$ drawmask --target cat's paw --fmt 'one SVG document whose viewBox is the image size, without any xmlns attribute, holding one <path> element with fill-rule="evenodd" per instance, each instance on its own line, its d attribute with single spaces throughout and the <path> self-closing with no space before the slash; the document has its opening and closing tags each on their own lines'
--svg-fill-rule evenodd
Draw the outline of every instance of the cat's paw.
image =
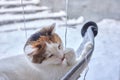
<svg viewBox="0 0 120 80">
<path fill-rule="evenodd" d="M 93 49 L 93 44 L 91 42 L 87 42 L 85 45 L 86 52 L 87 51 L 89 51 L 92 47 Z"/>
<path fill-rule="evenodd" d="M 86 55 L 90 50 L 91 49 L 93 48 L 93 44 L 91 42 L 87 42 L 85 45 L 83 50 L 80 56 L 80 58 L 82 58 L 86 56 Z"/>
<path fill-rule="evenodd" d="M 76 59 L 75 51 L 73 49 L 69 48 L 67 48 L 64 52 L 64 56 L 68 65 L 73 65 L 75 63 Z"/>
</svg>

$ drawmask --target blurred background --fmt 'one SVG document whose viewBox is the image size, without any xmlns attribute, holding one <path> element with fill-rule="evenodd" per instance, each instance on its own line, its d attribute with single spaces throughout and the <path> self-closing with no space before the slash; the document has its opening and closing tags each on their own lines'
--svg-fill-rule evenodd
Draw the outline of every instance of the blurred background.
<svg viewBox="0 0 120 80">
<path fill-rule="evenodd" d="M 69 18 L 78 18 L 80 16 L 84 16 L 84 17 L 87 21 L 92 20 L 99 21 L 103 19 L 104 18 L 108 18 L 115 19 L 119 20 L 120 18 L 120 10 L 119 3 L 120 5 L 120 0 L 69 0 L 68 5 L 69 6 L 68 9 L 68 14 Z M 56 0 L 41 0 L 41 5 L 45 5 L 51 7 L 52 7 L 53 11 L 65 10 L 65 6 L 66 4 L 65 0 L 60 0 L 62 1 Z"/>
<path fill-rule="evenodd" d="M 82 40 L 82 38 L 80 32 L 81 28 L 85 23 L 89 21 L 93 21 L 97 23 L 98 25 L 99 31 L 98 35 L 95 40 L 95 49 L 93 55 L 89 64 L 89 69 L 88 73 L 86 77 L 86 80 L 120 80 L 120 52 L 119 47 L 120 49 L 120 42 L 119 44 L 120 38 L 120 0 L 68 0 L 68 4 L 65 0 L 0 0 L 0 52 L 0 59 L 4 59 L 13 56 L 24 54 L 23 48 L 26 41 L 29 37 L 29 36 L 43 27 L 48 26 L 49 26 L 54 23 L 56 23 L 56 33 L 58 33 L 62 39 L 64 44 L 65 42 L 65 37 L 66 19 L 66 15 L 68 16 L 67 25 L 68 23 L 67 30 L 68 30 L 67 35 L 67 47 L 72 48 L 75 50 L 79 47 Z M 83 75 L 84 77 L 85 72 L 83 72 L 80 79 L 78 80 L 83 80 Z M 69 13 L 66 13 L 66 4 L 68 5 L 67 12 Z"/>
</svg>

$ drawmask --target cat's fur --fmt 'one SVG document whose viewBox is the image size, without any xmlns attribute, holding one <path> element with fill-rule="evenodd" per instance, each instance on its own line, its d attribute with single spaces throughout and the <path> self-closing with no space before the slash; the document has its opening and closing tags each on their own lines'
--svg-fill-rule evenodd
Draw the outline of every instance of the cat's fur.
<svg viewBox="0 0 120 80">
<path fill-rule="evenodd" d="M 36 33 L 31 36 L 26 43 L 24 50 L 25 48 L 25 52 L 27 48 L 27 47 L 32 48 L 31 52 L 27 52 L 26 51 L 27 57 L 25 55 L 17 56 L 7 59 L 1 60 L 0 63 L 0 80 L 2 79 L 3 80 L 60 80 L 67 72 L 69 70 L 77 63 L 75 53 L 73 49 L 63 49 L 62 41 L 58 35 L 54 32 L 54 25 L 51 26 L 46 28 L 44 28 L 42 29 Z"/>
<path fill-rule="evenodd" d="M 52 26 L 44 28 L 39 31 L 30 37 L 27 42 L 24 49 L 26 50 L 26 47 L 31 46 L 32 50 L 33 48 L 32 52 L 27 53 L 27 58 L 25 55 L 21 56 L 17 56 L 9 59 L 2 60 L 0 63 L 0 79 L 7 80 L 58 80 L 63 76 L 64 76 L 67 71 L 76 63 L 75 60 L 75 55 L 74 50 L 70 49 L 68 49 L 64 50 L 63 48 L 62 41 L 59 36 L 55 33 L 54 32 L 54 25 L 52 25 Z"/>
<path fill-rule="evenodd" d="M 34 63 L 36 64 L 29 62 L 29 60 L 24 56 L 16 56 L 12 58 L 7 59 L 0 61 L 0 79 L 2 79 L 2 77 L 7 78 L 4 80 L 60 80 L 62 76 L 64 76 L 66 72 L 70 69 L 71 69 L 71 68 L 74 64 L 73 65 L 74 61 L 73 63 L 74 59 L 72 62 L 71 59 L 73 58 L 71 58 L 73 54 L 71 51 L 71 49 L 70 51 L 69 49 L 65 51 L 66 55 L 66 58 L 69 60 L 71 61 L 69 61 L 65 60 L 64 60 L 62 64 L 61 59 L 58 59 L 53 57 L 53 60 L 52 58 L 42 62 L 43 63 L 38 64 Z M 57 51 L 53 48 L 52 50 L 56 52 Z M 67 53 L 71 55 L 70 56 L 68 55 L 67 54 Z"/>
</svg>

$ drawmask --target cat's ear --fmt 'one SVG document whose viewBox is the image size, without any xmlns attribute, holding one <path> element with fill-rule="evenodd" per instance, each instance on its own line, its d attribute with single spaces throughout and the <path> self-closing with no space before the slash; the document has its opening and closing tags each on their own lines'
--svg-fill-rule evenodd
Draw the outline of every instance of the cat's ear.
<svg viewBox="0 0 120 80">
<path fill-rule="evenodd" d="M 39 52 L 39 51 L 35 53 L 37 54 L 33 54 L 32 62 L 35 63 L 39 64 L 42 63 L 45 58 L 44 53 L 43 51 Z"/>
<path fill-rule="evenodd" d="M 56 25 L 56 23 L 54 23 L 50 26 L 53 31 Z"/>
<path fill-rule="evenodd" d="M 56 24 L 54 22 L 49 28 L 48 32 L 50 32 L 47 34 L 52 35 L 50 34 L 54 33 Z"/>
<path fill-rule="evenodd" d="M 42 62 L 45 58 L 44 54 L 45 56 L 45 52 L 46 48 L 45 50 L 46 46 L 45 44 L 40 44 L 35 47 L 37 48 L 33 50 L 35 51 L 33 51 L 26 56 L 29 56 L 31 58 L 31 62 L 39 64 L 42 63 Z"/>
<path fill-rule="evenodd" d="M 32 59 L 31 62 L 34 63 L 38 64 L 42 63 L 45 58 L 44 53 L 43 51 L 38 51 L 40 50 L 33 52 L 30 54 L 27 55 Z"/>
<path fill-rule="evenodd" d="M 55 26 L 56 24 L 54 22 L 53 24 L 46 27 L 44 27 L 38 32 L 42 34 L 40 35 L 47 36 L 52 35 L 53 32 L 54 34 Z"/>
</svg>

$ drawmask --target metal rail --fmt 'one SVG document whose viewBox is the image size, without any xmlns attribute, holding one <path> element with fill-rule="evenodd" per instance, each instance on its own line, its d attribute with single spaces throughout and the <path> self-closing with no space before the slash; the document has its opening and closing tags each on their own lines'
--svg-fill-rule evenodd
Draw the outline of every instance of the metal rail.
<svg viewBox="0 0 120 80">
<path fill-rule="evenodd" d="M 80 75 L 88 64 L 92 55 L 94 48 L 94 39 L 98 32 L 98 28 L 96 23 L 91 21 L 89 22 L 87 22 L 83 27 L 81 30 L 81 34 L 83 38 L 83 41 L 77 51 L 76 50 L 77 55 L 79 55 L 80 56 L 83 50 L 86 48 L 85 46 L 89 41 L 92 45 L 92 47 L 88 50 L 86 54 L 84 54 L 85 56 L 80 59 L 79 63 L 77 63 L 64 77 L 60 80 L 77 80 Z"/>
</svg>

